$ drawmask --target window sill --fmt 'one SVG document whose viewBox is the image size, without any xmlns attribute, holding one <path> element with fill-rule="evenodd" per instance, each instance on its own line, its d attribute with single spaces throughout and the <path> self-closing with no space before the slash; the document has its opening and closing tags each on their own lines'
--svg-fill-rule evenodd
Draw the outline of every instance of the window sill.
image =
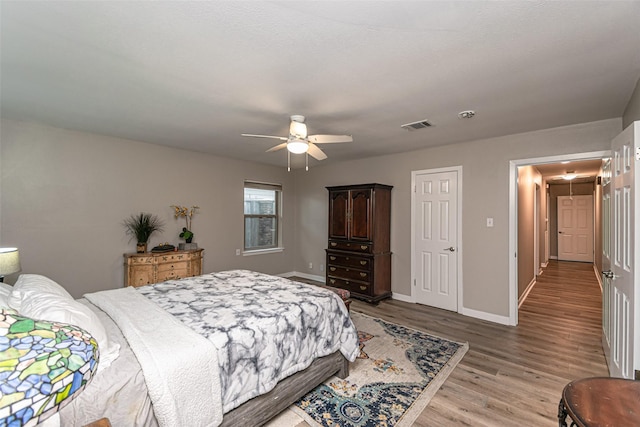
<svg viewBox="0 0 640 427">
<path fill-rule="evenodd" d="M 274 253 L 279 253 L 284 251 L 284 247 L 278 247 L 276 248 L 262 249 L 256 250 L 252 250 L 244 251 L 242 255 L 245 256 L 249 256 Z"/>
</svg>

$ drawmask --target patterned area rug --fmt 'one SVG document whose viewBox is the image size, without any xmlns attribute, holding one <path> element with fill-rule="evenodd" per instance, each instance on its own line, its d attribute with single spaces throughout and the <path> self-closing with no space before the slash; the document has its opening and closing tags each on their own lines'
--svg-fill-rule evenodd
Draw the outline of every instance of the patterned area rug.
<svg viewBox="0 0 640 427">
<path fill-rule="evenodd" d="M 330 379 L 305 396 L 280 417 L 268 424 L 269 427 L 296 426 L 304 421 L 312 426 L 354 427 L 393 426 L 410 426 L 419 415 L 467 351 L 468 345 L 445 340 L 422 332 L 357 313 L 352 313 L 352 318 L 359 332 L 361 353 L 357 361 L 351 364 L 349 377 L 343 380 L 336 377 Z"/>
</svg>

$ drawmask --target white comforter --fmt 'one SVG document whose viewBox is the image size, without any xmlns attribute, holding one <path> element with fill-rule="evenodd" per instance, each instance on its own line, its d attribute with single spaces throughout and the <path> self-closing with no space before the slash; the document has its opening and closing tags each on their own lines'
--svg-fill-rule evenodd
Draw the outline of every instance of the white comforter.
<svg viewBox="0 0 640 427">
<path fill-rule="evenodd" d="M 118 325 L 141 365 L 150 397 L 152 401 L 156 418 L 161 427 L 188 426 L 218 426 L 222 420 L 222 410 L 218 363 L 216 350 L 212 343 L 183 324 L 131 288 L 116 289 L 84 295 L 88 300 L 117 320 Z"/>
</svg>

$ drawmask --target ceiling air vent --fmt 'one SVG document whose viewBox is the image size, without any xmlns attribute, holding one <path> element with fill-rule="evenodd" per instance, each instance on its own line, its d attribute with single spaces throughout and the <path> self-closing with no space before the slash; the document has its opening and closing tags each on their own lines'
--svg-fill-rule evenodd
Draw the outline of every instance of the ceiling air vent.
<svg viewBox="0 0 640 427">
<path fill-rule="evenodd" d="M 410 131 L 415 130 L 427 128 L 434 126 L 427 120 L 420 120 L 422 121 L 418 121 L 406 124 L 401 125 L 401 128 L 403 128 Z"/>
</svg>

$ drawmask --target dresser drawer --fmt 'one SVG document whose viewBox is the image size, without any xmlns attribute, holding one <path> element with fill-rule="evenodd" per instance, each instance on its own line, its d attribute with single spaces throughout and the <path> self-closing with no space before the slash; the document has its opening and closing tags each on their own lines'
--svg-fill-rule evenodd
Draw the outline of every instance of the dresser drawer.
<svg viewBox="0 0 640 427">
<path fill-rule="evenodd" d="M 160 282 L 187 277 L 189 276 L 186 268 L 179 268 L 181 269 L 176 269 L 165 271 L 158 271 L 157 276 L 157 281 Z"/>
<path fill-rule="evenodd" d="M 180 269 L 184 269 L 186 272 L 187 268 L 187 263 L 186 261 L 182 261 L 180 262 L 170 262 L 158 264 L 157 269 L 158 273 Z"/>
<path fill-rule="evenodd" d="M 157 256 L 157 262 L 160 263 L 170 262 L 181 261 L 186 261 L 188 258 L 187 254 L 181 253 L 173 253 L 169 252 L 169 253 Z"/>
<path fill-rule="evenodd" d="M 337 252 L 328 252 L 327 255 L 327 265 L 334 265 L 359 268 L 364 270 L 368 270 L 372 264 L 371 259 L 366 257 L 354 255 L 347 255 Z"/>
<path fill-rule="evenodd" d="M 341 278 L 356 280 L 365 282 L 369 282 L 371 279 L 371 274 L 369 271 L 353 269 L 353 268 L 337 266 L 333 265 L 329 265 L 328 270 L 329 275 L 336 277 Z"/>
<path fill-rule="evenodd" d="M 348 290 L 352 293 L 368 295 L 373 295 L 373 289 L 370 283 L 362 282 L 335 277 L 329 276 L 327 285 L 337 287 Z"/>
<path fill-rule="evenodd" d="M 329 241 L 329 249 L 358 252 L 365 253 L 371 253 L 371 245 L 367 243 L 358 243 L 342 241 Z"/>
<path fill-rule="evenodd" d="M 149 264 L 153 264 L 154 262 L 154 257 L 138 256 L 140 257 L 132 257 L 128 259 L 129 264 L 134 265 Z"/>
</svg>

